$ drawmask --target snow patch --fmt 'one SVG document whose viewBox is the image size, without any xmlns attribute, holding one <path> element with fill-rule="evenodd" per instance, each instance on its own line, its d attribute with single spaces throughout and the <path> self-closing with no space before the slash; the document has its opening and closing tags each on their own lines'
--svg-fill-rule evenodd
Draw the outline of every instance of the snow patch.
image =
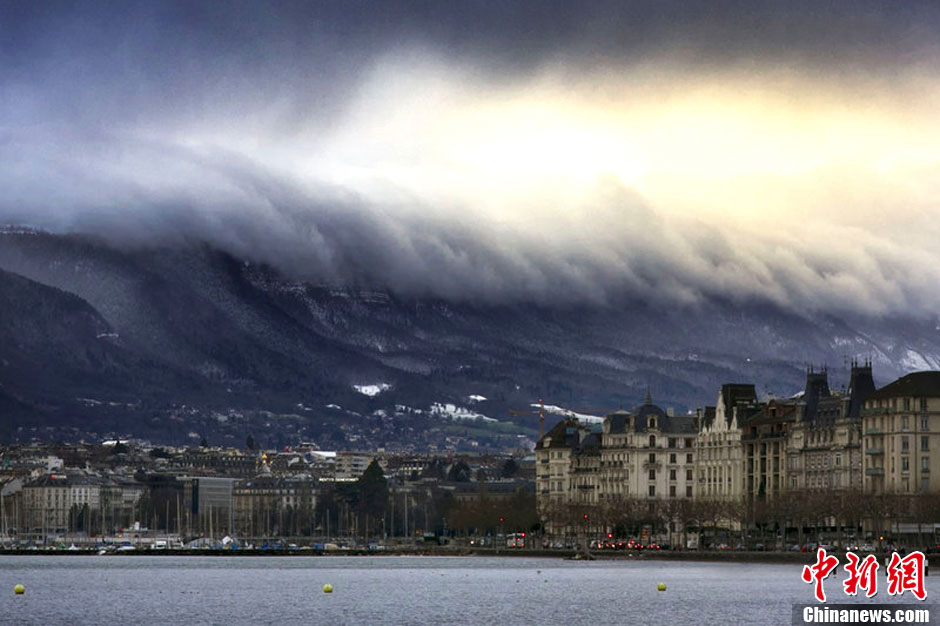
<svg viewBox="0 0 940 626">
<path fill-rule="evenodd" d="M 604 417 L 578 413 L 569 409 L 553 405 L 544 405 L 544 410 L 546 413 L 560 415 L 571 418 L 575 418 L 584 423 L 603 423 Z M 530 406 L 537 409 L 541 406 L 538 404 L 531 404 Z"/>
<path fill-rule="evenodd" d="M 428 411 L 432 416 L 445 417 L 457 420 L 477 420 L 487 422 L 497 422 L 498 420 L 486 416 L 463 407 L 459 407 L 453 404 L 448 403 L 444 404 L 438 403 L 433 403 Z"/>
<path fill-rule="evenodd" d="M 482 402 L 487 400 L 487 398 L 481 395 L 474 394 L 469 396 L 468 397 L 468 398 L 471 403 Z"/>
<path fill-rule="evenodd" d="M 913 371 L 937 369 L 938 363 L 937 359 L 929 355 L 925 356 L 909 348 L 900 359 L 900 363 L 903 368 Z"/>
<path fill-rule="evenodd" d="M 358 392 L 369 397 L 373 397 L 391 388 L 391 385 L 386 383 L 377 383 L 379 384 L 359 385 L 353 385 L 353 388 Z"/>
<path fill-rule="evenodd" d="M 340 406 L 332 403 L 330 404 L 325 405 L 325 408 L 339 410 L 343 408 Z"/>
</svg>

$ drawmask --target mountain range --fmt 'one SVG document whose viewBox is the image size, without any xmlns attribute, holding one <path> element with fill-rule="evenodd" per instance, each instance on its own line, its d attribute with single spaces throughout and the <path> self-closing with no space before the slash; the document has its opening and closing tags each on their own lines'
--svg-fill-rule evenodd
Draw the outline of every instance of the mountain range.
<svg viewBox="0 0 940 626">
<path fill-rule="evenodd" d="M 306 439 L 328 446 L 401 446 L 423 440 L 418 435 L 443 424 L 459 444 L 507 445 L 516 435 L 536 436 L 538 401 L 589 415 L 640 404 L 648 390 L 658 405 L 683 412 L 713 403 L 722 382 L 753 382 L 761 394 L 792 395 L 802 389 L 807 367 L 828 367 L 830 385 L 836 390 L 847 383 L 849 359 L 871 358 L 879 387 L 910 370 L 940 368 L 940 327 L 935 319 L 809 313 L 765 303 L 715 300 L 673 305 L 626 295 L 618 302 L 580 305 L 561 297 L 558 304 L 453 302 L 433 297 L 400 296 L 378 285 L 314 284 L 197 240 L 149 246 L 123 245 L 92 234 L 57 234 L 9 226 L 0 232 L 0 433 L 4 441 L 134 435 L 175 444 L 201 437 L 236 440 L 248 434 L 277 443 Z"/>
</svg>

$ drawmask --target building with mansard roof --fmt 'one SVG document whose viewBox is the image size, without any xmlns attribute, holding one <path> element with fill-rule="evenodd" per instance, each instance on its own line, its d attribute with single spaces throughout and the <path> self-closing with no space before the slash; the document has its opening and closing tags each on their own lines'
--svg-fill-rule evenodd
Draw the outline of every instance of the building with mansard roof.
<svg viewBox="0 0 940 626">
<path fill-rule="evenodd" d="M 870 361 L 861 364 L 852 361 L 848 387 L 843 394 L 829 389 L 827 369 L 808 371 L 800 418 L 792 424 L 787 447 L 787 487 L 792 490 L 859 490 L 862 486 L 861 408 L 866 400 L 875 390 Z"/>
<path fill-rule="evenodd" d="M 615 507 L 623 500 L 654 502 L 670 499 L 691 499 L 694 495 L 695 438 L 698 431 L 698 416 L 688 415 L 677 416 L 655 405 L 648 392 L 645 403 L 632 411 L 618 410 L 607 415 L 601 425 L 586 426 L 573 419 L 567 419 L 555 425 L 536 445 L 538 508 L 550 533 L 558 531 L 552 513 L 567 508 L 587 511 Z"/>
<path fill-rule="evenodd" d="M 940 492 L 940 371 L 924 371 L 908 374 L 877 390 L 865 399 L 861 420 L 864 451 L 863 490 L 870 494 L 907 494 Z"/>
</svg>

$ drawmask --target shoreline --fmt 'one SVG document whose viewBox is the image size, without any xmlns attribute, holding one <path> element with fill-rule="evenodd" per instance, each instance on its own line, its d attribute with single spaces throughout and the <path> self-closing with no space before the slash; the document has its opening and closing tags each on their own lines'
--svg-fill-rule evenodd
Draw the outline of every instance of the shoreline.
<svg viewBox="0 0 940 626">
<path fill-rule="evenodd" d="M 812 561 L 814 554 L 798 552 L 754 552 L 666 551 L 644 552 L 591 552 L 586 558 L 582 553 L 571 550 L 524 550 L 448 549 L 402 549 L 378 551 L 362 550 L 294 550 L 229 549 L 143 550 L 110 551 L 100 555 L 97 550 L 50 550 L 8 549 L 0 550 L 0 556 L 95 556 L 116 557 L 133 556 L 156 557 L 274 557 L 369 557 L 402 556 L 455 557 L 555 558 L 564 560 L 649 561 L 657 560 L 745 563 L 805 564 Z"/>
</svg>

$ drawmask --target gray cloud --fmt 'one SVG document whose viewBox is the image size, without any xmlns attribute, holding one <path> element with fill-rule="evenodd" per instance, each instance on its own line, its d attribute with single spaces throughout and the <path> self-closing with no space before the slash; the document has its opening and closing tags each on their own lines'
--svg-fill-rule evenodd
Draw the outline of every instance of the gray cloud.
<svg viewBox="0 0 940 626">
<path fill-rule="evenodd" d="M 833 219 L 761 229 L 668 211 L 616 180 L 600 177 L 583 184 L 579 198 L 547 202 L 543 195 L 514 201 L 517 213 L 533 219 L 505 222 L 475 208 L 478 199 L 467 189 L 447 196 L 385 180 L 379 191 L 335 181 L 323 171 L 304 176 L 284 165 L 304 155 L 331 151 L 338 135 L 361 131 L 349 113 L 365 105 L 365 119 L 382 127 L 373 101 L 361 102 L 378 66 L 387 58 L 429 60 L 472 79 L 466 89 L 504 90 L 538 77 L 547 68 L 581 88 L 584 74 L 617 76 L 631 67 L 675 68 L 700 78 L 720 69 L 753 76 L 780 67 L 840 84 L 864 73 L 869 84 L 909 71 L 929 69 L 940 12 L 932 3 L 855 3 L 847 12 L 821 3 L 713 3 L 612 2 L 320 3 L 180 3 L 141 4 L 5 5 L 0 28 L 0 120 L 0 221 L 24 222 L 58 231 L 95 231 L 124 246 L 204 240 L 310 280 L 380 284 L 406 295 L 432 295 L 464 300 L 604 303 L 630 296 L 661 303 L 694 302 L 706 298 L 771 301 L 800 310 L 933 311 L 940 297 L 922 295 L 940 279 L 938 259 L 921 227 L 901 224 L 888 228 Z M 406 161 L 424 159 L 418 140 L 413 147 L 392 147 L 408 154 Z"/>
</svg>

